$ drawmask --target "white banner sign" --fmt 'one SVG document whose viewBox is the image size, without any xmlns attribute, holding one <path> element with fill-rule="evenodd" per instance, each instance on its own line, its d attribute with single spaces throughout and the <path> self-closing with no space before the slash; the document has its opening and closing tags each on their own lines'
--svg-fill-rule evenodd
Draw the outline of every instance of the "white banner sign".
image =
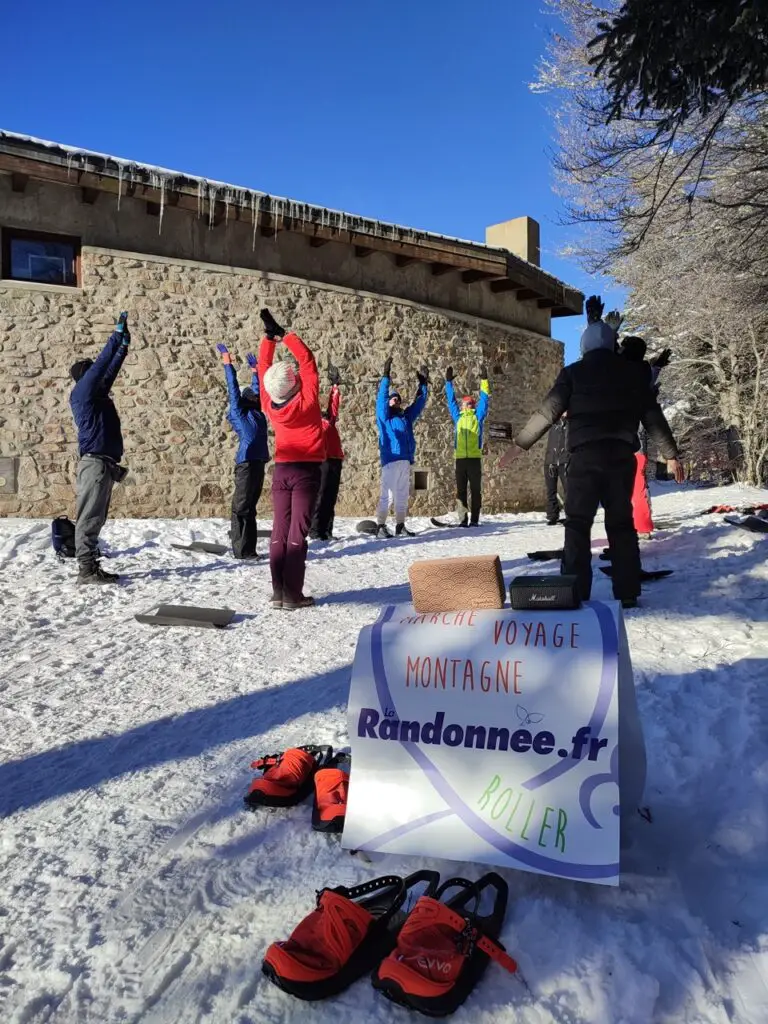
<svg viewBox="0 0 768 1024">
<path fill-rule="evenodd" d="M 547 612 L 481 611 L 422 615 L 409 606 L 388 607 L 376 624 L 361 631 L 353 669 L 348 718 L 352 753 L 352 770 L 343 844 L 346 848 L 440 857 L 505 866 L 600 884 L 619 884 L 619 810 L 634 810 L 641 799 L 645 775 L 645 755 L 622 616 L 618 603 L 592 601 L 576 611 Z"/>
</svg>

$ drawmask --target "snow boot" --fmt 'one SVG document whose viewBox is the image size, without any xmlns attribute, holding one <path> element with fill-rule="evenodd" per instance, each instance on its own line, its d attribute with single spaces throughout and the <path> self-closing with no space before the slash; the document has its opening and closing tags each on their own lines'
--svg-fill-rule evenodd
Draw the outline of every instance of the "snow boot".
<svg viewBox="0 0 768 1024">
<path fill-rule="evenodd" d="M 288 600 L 284 598 L 281 605 L 282 610 L 287 611 L 293 611 L 314 606 L 315 602 L 314 598 L 310 596 L 302 596 L 296 600 Z"/>
<path fill-rule="evenodd" d="M 379 525 L 375 535 L 376 539 L 388 539 L 392 537 L 392 535 L 386 525 Z"/>
<path fill-rule="evenodd" d="M 119 578 L 118 574 L 110 573 L 102 569 L 98 560 L 82 560 L 79 565 L 79 571 L 77 579 L 77 585 L 87 585 L 94 584 L 98 585 L 107 584 L 113 584 L 118 582 Z"/>
<path fill-rule="evenodd" d="M 396 527 L 395 536 L 398 537 L 412 537 L 416 536 L 413 532 L 407 529 L 405 523 L 397 523 Z"/>
<path fill-rule="evenodd" d="M 283 605 L 283 596 L 281 592 L 274 590 L 270 599 L 270 605 L 272 608 L 281 609 Z"/>
</svg>

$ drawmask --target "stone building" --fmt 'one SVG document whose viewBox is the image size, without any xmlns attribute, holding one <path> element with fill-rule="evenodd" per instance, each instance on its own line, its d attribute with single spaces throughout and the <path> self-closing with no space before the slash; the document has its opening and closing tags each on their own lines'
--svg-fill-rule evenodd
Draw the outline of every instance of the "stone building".
<svg viewBox="0 0 768 1024">
<path fill-rule="evenodd" d="M 260 344 L 259 309 L 266 304 L 313 347 L 323 374 L 329 357 L 342 370 L 343 394 L 340 430 L 347 454 L 338 513 L 360 516 L 374 511 L 379 476 L 374 411 L 380 368 L 387 354 L 394 353 L 393 379 L 406 396 L 416 387 L 415 368 L 425 362 L 432 372 L 432 394 L 418 429 L 414 514 L 442 513 L 453 508 L 452 428 L 442 393 L 444 367 L 452 363 L 462 390 L 477 389 L 480 365 L 488 364 L 493 390 L 490 419 L 498 433 L 517 428 L 534 408 L 562 365 L 562 345 L 551 338 L 552 318 L 581 313 L 582 295 L 539 268 L 538 224 L 525 217 L 488 228 L 485 245 L 405 228 L 107 156 L 0 132 L 0 515 L 47 516 L 72 511 L 76 437 L 68 405 L 70 364 L 78 357 L 96 356 L 121 309 L 130 310 L 132 350 L 113 390 L 123 423 L 129 478 L 114 494 L 113 511 L 120 516 L 202 516 L 227 515 L 236 443 L 226 421 L 226 391 L 215 343 L 228 343 L 244 384 L 249 380 L 244 356 Z M 542 506 L 542 444 L 507 474 L 494 471 L 504 442 L 487 440 L 484 507 L 489 512 Z M 259 511 L 269 510 L 268 487 Z"/>
</svg>

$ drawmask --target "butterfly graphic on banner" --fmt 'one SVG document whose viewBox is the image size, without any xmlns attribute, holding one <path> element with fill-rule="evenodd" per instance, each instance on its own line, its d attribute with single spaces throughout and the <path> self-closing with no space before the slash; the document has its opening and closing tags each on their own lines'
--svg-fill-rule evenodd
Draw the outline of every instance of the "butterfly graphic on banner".
<svg viewBox="0 0 768 1024">
<path fill-rule="evenodd" d="M 546 717 L 542 714 L 534 712 L 529 712 L 526 708 L 519 704 L 516 707 L 516 713 L 518 718 L 522 725 L 534 725 L 539 723 Z"/>
</svg>

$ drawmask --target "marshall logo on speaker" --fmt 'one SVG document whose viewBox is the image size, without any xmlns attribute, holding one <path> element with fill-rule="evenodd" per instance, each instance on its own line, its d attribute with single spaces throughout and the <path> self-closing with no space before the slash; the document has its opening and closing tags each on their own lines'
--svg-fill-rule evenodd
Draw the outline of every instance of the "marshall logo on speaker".
<svg viewBox="0 0 768 1024">
<path fill-rule="evenodd" d="M 518 576 L 511 581 L 509 589 L 511 606 L 517 610 L 533 609 L 545 606 L 550 610 L 571 610 L 581 607 L 577 592 L 577 579 L 575 575 Z"/>
</svg>

